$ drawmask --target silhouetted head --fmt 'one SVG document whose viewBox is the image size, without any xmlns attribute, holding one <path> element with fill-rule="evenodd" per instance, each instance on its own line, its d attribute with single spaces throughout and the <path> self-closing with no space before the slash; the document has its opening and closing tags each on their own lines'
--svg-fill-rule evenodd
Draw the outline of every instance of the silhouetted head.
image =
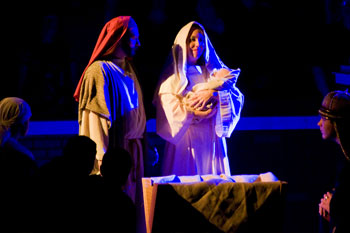
<svg viewBox="0 0 350 233">
<path fill-rule="evenodd" d="M 101 174 L 106 181 L 107 182 L 111 182 L 121 186 L 123 186 L 126 182 L 132 167 L 132 159 L 128 151 L 120 147 L 117 147 L 113 148 L 109 148 L 105 154 L 103 158 L 102 163 L 100 170 L 101 170 Z"/>
<path fill-rule="evenodd" d="M 69 139 L 63 150 L 63 156 L 65 161 L 72 171 L 78 175 L 89 175 L 94 165 L 96 154 L 96 144 L 93 140 L 86 136 L 80 135 L 76 135 L 69 138 Z"/>
</svg>

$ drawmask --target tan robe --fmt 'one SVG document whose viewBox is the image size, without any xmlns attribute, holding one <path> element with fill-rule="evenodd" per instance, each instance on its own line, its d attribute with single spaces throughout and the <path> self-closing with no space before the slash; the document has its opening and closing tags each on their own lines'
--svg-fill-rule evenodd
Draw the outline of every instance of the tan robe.
<svg viewBox="0 0 350 233">
<path fill-rule="evenodd" d="M 131 65 L 124 60 L 116 60 L 115 63 L 108 61 L 95 61 L 86 71 L 82 85 L 79 106 L 79 134 L 87 136 L 96 142 L 97 146 L 96 160 L 102 160 L 104 154 L 109 146 L 120 146 L 128 151 L 132 155 L 133 165 L 127 183 L 125 187 L 128 194 L 135 202 L 141 192 L 139 185 L 144 172 L 143 163 L 143 153 L 141 140 L 145 131 L 146 119 L 143 103 L 141 88 Z M 92 173 L 99 173 L 98 167 L 96 167 Z"/>
</svg>

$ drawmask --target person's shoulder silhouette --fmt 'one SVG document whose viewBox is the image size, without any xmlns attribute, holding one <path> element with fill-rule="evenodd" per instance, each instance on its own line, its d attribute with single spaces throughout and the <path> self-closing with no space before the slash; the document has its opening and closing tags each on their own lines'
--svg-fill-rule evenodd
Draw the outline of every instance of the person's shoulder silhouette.
<svg viewBox="0 0 350 233">
<path fill-rule="evenodd" d="M 89 175 L 93 167 L 96 153 L 96 143 L 91 139 L 85 136 L 74 135 L 68 139 L 62 150 L 62 155 L 56 157 L 46 164 L 41 167 L 39 175 L 41 194 L 41 207 L 44 213 L 42 217 L 45 221 L 44 225 L 50 229 L 55 230 L 60 230 L 70 226 L 70 229 L 91 230 L 89 227 L 95 227 L 93 226 L 84 225 L 82 221 L 91 223 L 95 217 L 90 211 L 93 205 L 93 201 L 95 197 L 96 183 Z M 76 219 L 78 215 L 80 218 Z"/>
<path fill-rule="evenodd" d="M 108 231 L 112 230 L 119 232 L 136 232 L 136 209 L 135 205 L 129 196 L 124 192 L 123 187 L 126 183 L 132 167 L 132 159 L 129 152 L 119 147 L 115 147 L 107 150 L 103 158 L 101 169 L 101 173 L 103 180 L 103 186 L 104 198 L 101 205 L 101 210 L 103 217 L 102 222 L 103 220 L 102 229 Z"/>
<path fill-rule="evenodd" d="M 129 152 L 124 149 L 120 147 L 113 147 L 109 149 L 108 149 L 104 156 L 103 161 L 101 167 L 101 173 L 107 183 L 111 182 L 121 187 L 126 183 L 128 177 L 132 167 L 132 160 L 130 155 Z"/>
</svg>

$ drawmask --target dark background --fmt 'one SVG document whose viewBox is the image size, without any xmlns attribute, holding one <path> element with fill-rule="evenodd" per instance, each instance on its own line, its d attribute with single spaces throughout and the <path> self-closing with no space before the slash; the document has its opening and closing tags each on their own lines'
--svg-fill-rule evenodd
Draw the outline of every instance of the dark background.
<svg viewBox="0 0 350 233">
<path fill-rule="evenodd" d="M 338 71 L 340 65 L 349 64 L 349 43 L 350 39 L 349 4 L 342 0 L 301 0 L 289 1 L 267 0 L 199 0 L 195 1 L 183 0 L 171 1 L 151 0 L 139 1 L 103 0 L 54 0 L 52 1 L 11 1 L 3 4 L 2 36 L 3 44 L 2 80 L 0 98 L 7 96 L 18 96 L 24 98 L 33 108 L 33 120 L 75 120 L 77 116 L 77 105 L 72 96 L 81 74 L 87 64 L 101 29 L 108 20 L 119 15 L 131 15 L 137 22 L 140 32 L 141 47 L 135 59 L 137 69 L 143 90 L 148 119 L 155 117 L 152 99 L 159 75 L 177 33 L 184 25 L 193 20 L 203 24 L 220 58 L 230 68 L 241 68 L 242 71 L 237 85 L 245 96 L 245 103 L 242 116 L 276 116 L 315 115 L 319 104 L 327 91 L 336 88 L 332 72 Z"/>
<path fill-rule="evenodd" d="M 135 58 L 135 62 L 144 96 L 147 118 L 155 118 L 155 110 L 151 102 L 160 72 L 176 35 L 182 26 L 193 20 L 202 23 L 221 60 L 230 68 L 242 68 L 237 86 L 245 96 L 245 102 L 241 117 L 268 116 L 315 116 L 324 95 L 329 91 L 346 87 L 335 84 L 333 72 L 339 71 L 341 65 L 349 65 L 350 17 L 349 3 L 341 0 L 296 0 L 292 1 L 270 0 L 181 0 L 173 1 L 151 0 L 138 1 L 104 0 L 55 0 L 51 1 L 10 1 L 1 5 L 2 50 L 0 97 L 17 96 L 24 98 L 32 107 L 33 121 L 46 120 L 77 120 L 77 104 L 72 97 L 81 74 L 87 64 L 101 29 L 108 20 L 120 15 L 131 15 L 139 26 L 141 47 Z M 232 174 L 256 174 L 271 171 L 280 179 L 288 182 L 288 192 L 286 200 L 284 232 L 318 232 L 318 203 L 324 192 L 332 188 L 343 159 L 339 146 L 332 142 L 323 141 L 318 130 L 278 130 L 248 131 L 233 131 L 231 138 L 227 139 L 228 151 Z M 40 163 L 60 154 L 63 144 L 61 140 L 66 136 L 30 136 L 25 140 Z M 164 142 L 155 133 L 148 133 L 150 145 L 157 147 L 160 153 L 159 162 L 150 166 L 151 158 L 146 158 L 146 176 L 159 175 Z"/>
</svg>

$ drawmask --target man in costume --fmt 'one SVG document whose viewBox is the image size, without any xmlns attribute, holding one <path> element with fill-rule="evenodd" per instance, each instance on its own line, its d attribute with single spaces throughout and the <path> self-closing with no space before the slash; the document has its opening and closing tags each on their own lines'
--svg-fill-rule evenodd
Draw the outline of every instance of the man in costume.
<svg viewBox="0 0 350 233">
<path fill-rule="evenodd" d="M 141 178 L 144 172 L 143 163 L 143 157 L 142 140 L 145 130 L 146 120 L 141 89 L 132 64 L 132 58 L 140 45 L 138 28 L 134 19 L 129 16 L 119 16 L 107 22 L 100 33 L 99 37 L 89 62 L 82 75 L 74 94 L 75 100 L 79 102 L 78 114 L 79 130 L 79 134 L 87 136 L 97 143 L 97 147 L 96 162 L 92 174 L 99 174 L 103 156 L 109 147 L 121 147 L 128 151 L 132 158 L 132 168 L 125 186 L 126 192 L 136 204 L 141 203 Z"/>
</svg>

